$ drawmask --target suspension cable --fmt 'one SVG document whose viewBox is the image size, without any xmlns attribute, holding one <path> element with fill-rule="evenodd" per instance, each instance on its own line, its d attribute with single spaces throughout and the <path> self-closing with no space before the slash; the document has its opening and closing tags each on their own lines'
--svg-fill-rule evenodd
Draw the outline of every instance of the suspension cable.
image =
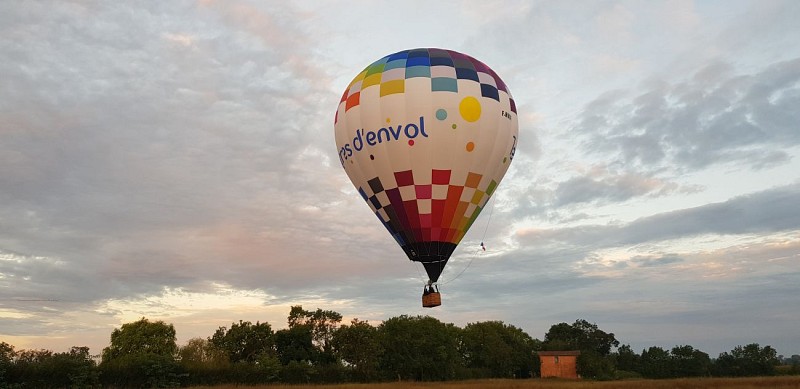
<svg viewBox="0 0 800 389">
<path fill-rule="evenodd" d="M 481 249 L 477 250 L 471 257 L 466 267 L 459 272 L 455 277 L 447 281 L 439 283 L 443 285 L 454 281 L 460 277 L 471 265 L 473 261 L 477 256 L 482 255 L 485 250 L 484 242 L 489 226 L 494 209 L 496 203 L 493 198 L 490 198 L 491 204 L 489 216 L 486 223 L 483 233 L 481 237 Z"/>
</svg>

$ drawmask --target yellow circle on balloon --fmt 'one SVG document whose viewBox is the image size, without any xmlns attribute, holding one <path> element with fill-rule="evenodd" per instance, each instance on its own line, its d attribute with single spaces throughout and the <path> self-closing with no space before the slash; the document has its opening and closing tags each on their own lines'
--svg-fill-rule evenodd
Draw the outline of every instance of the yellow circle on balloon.
<svg viewBox="0 0 800 389">
<path fill-rule="evenodd" d="M 475 97 L 469 96 L 461 100 L 459 106 L 459 110 L 461 115 L 463 119 L 469 122 L 473 122 L 477 121 L 480 117 L 481 113 L 481 106 L 478 100 Z"/>
</svg>

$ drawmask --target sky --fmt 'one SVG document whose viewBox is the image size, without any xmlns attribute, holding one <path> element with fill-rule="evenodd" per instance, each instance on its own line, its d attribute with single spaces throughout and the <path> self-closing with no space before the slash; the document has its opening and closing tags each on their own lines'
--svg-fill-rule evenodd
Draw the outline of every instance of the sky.
<svg viewBox="0 0 800 389">
<path fill-rule="evenodd" d="M 3 1 L 0 9 L 0 340 L 22 349 L 68 350 L 72 346 L 86 346 L 99 355 L 114 329 L 143 317 L 174 324 L 180 345 L 238 321 L 269 322 L 274 329 L 284 328 L 291 305 L 331 310 L 375 324 L 398 315 L 429 315 L 456 325 L 499 319 L 541 340 L 552 324 L 585 319 L 637 350 L 689 344 L 713 357 L 744 344 L 770 345 L 783 355 L 800 354 L 800 53 L 800 1 L 704 1 L 218 1 L 123 2 L 87 1 Z M 364 67 L 390 53 L 418 47 L 440 47 L 466 53 L 489 65 L 506 82 L 518 105 L 520 134 L 515 159 L 492 199 L 459 246 L 440 279 L 443 306 L 422 309 L 420 297 L 425 279 L 421 265 L 409 261 L 354 189 L 338 160 L 332 121 L 343 90 Z"/>
</svg>

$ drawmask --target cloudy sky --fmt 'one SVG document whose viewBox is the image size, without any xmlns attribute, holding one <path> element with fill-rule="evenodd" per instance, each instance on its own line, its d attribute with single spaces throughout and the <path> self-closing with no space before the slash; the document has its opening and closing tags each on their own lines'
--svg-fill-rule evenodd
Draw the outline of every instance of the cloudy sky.
<svg viewBox="0 0 800 389">
<path fill-rule="evenodd" d="M 266 1 L 207 1 L 132 2 L 0 1 L 0 340 L 17 347 L 63 350 L 84 345 L 99 353 L 115 327 L 142 317 L 174 323 L 180 344 L 238 320 L 266 321 L 282 329 L 291 305 L 328 309 L 375 323 L 394 316 L 426 314 L 461 326 L 474 321 L 503 320 L 541 339 L 552 324 L 587 319 L 636 349 L 690 344 L 714 356 L 748 342 L 771 345 L 784 355 L 800 353 L 800 69 L 800 1 L 442 1 Z M 347 83 L 369 63 L 392 52 L 419 47 L 440 47 L 467 53 L 491 66 L 511 88 L 520 113 L 520 143 L 509 173 L 441 276 L 444 306 L 428 311 L 419 306 L 424 270 L 405 256 L 353 188 L 340 165 L 333 136 L 333 116 Z"/>
</svg>

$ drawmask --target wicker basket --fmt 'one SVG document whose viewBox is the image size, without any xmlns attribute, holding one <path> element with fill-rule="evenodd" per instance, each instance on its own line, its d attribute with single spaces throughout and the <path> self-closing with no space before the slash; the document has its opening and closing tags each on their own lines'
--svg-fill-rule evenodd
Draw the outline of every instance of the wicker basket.
<svg viewBox="0 0 800 389">
<path fill-rule="evenodd" d="M 432 293 L 422 295 L 422 306 L 426 308 L 430 308 L 442 305 L 441 304 L 441 296 L 439 292 L 430 292 Z"/>
</svg>

